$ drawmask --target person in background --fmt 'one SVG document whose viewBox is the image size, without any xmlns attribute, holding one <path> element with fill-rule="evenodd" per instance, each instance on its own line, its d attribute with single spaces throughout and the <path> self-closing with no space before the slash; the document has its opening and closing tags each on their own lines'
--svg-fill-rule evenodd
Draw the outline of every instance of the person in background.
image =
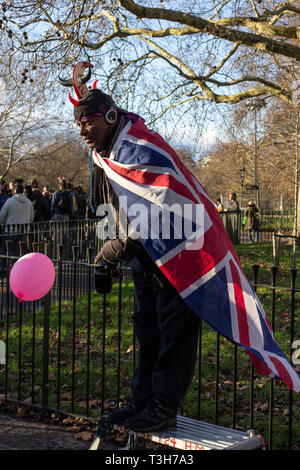
<svg viewBox="0 0 300 470">
<path fill-rule="evenodd" d="M 70 200 L 70 219 L 73 220 L 77 220 L 78 218 L 78 207 L 77 192 L 76 192 L 72 183 L 68 183 L 67 186 L 67 190 Z"/>
<path fill-rule="evenodd" d="M 19 242 L 25 241 L 25 235 L 27 232 L 28 224 L 33 223 L 34 215 L 33 204 L 24 194 L 24 187 L 21 183 L 14 184 L 14 195 L 5 202 L 0 212 L 0 224 L 5 224 L 5 241 L 13 241 L 13 256 L 19 256 Z M 6 254 L 6 245 L 4 242 L 2 249 L 2 254 Z M 2 264 L 3 269 L 6 260 L 5 259 Z"/>
<path fill-rule="evenodd" d="M 246 221 L 245 228 L 248 232 L 248 241 L 252 243 L 252 230 L 254 233 L 254 241 L 258 243 L 259 229 L 259 211 L 254 201 L 249 201 L 245 212 Z"/>
<path fill-rule="evenodd" d="M 224 207 L 222 203 L 220 198 L 218 198 L 216 202 L 217 204 L 217 210 L 218 212 L 222 212 L 224 211 Z"/>
<path fill-rule="evenodd" d="M 70 200 L 66 182 L 64 179 L 60 179 L 58 183 L 59 189 L 55 191 L 52 198 L 50 210 L 50 214 L 52 221 L 66 221 L 70 220 L 71 214 Z"/>
<path fill-rule="evenodd" d="M 24 193 L 27 198 L 32 202 L 34 201 L 32 188 L 33 187 L 29 184 L 24 187 Z"/>
<path fill-rule="evenodd" d="M 5 189 L 5 182 L 6 181 L 2 180 L 0 182 L 0 211 L 4 204 L 10 197 L 7 193 Z M 1 225 L 0 228 L 0 249 L 2 254 L 2 247 L 4 243 L 3 236 L 3 231 Z M 0 263 L 1 265 L 1 261 L 0 259 Z"/>
<path fill-rule="evenodd" d="M 237 200 L 237 196 L 236 193 L 233 192 L 229 194 L 229 204 L 228 211 L 231 212 L 238 212 L 239 210 L 239 204 Z"/>
<path fill-rule="evenodd" d="M 13 196 L 13 192 L 14 184 L 11 180 L 10 182 L 7 186 L 6 184 L 6 191 L 10 198 L 11 197 Z"/>
<path fill-rule="evenodd" d="M 43 191 L 42 193 L 46 200 L 48 204 L 49 208 L 50 211 L 50 209 L 52 196 L 51 192 L 50 187 L 49 185 L 45 185 L 43 189 Z"/>
<path fill-rule="evenodd" d="M 24 195 L 24 186 L 18 182 L 14 187 L 14 194 L 12 198 L 7 199 L 2 208 L 0 212 L 0 223 L 8 225 L 21 224 L 25 224 L 32 223 L 34 218 L 33 205 L 31 201 Z"/>
<path fill-rule="evenodd" d="M 78 214 L 78 218 L 81 219 L 85 219 L 86 215 L 87 201 L 87 195 L 83 190 L 82 185 L 79 183 L 75 188 L 77 194 Z"/>
<path fill-rule="evenodd" d="M 34 208 L 34 222 L 43 222 L 49 220 L 50 214 L 50 209 L 49 207 L 46 199 L 39 188 L 38 183 L 36 179 L 33 179 L 31 183 L 33 200 L 32 200 Z"/>
<path fill-rule="evenodd" d="M 7 199 L 9 199 L 9 195 L 6 193 L 5 188 L 5 183 L 2 179 L 2 181 L 0 181 L 0 211 Z"/>
</svg>

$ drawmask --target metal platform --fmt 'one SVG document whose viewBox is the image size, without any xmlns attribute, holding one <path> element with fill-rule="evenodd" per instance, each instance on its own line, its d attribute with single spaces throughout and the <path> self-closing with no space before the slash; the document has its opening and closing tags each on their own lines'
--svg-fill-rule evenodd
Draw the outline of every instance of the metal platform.
<svg viewBox="0 0 300 470">
<path fill-rule="evenodd" d="M 136 436 L 164 445 L 178 449 L 187 450 L 250 450 L 264 447 L 263 438 L 259 435 L 255 435 L 253 431 L 244 432 L 204 422 L 178 415 L 176 428 L 170 428 L 156 433 L 146 434 L 142 434 L 136 433 Z"/>
<path fill-rule="evenodd" d="M 190 451 L 205 450 L 252 450 L 260 448 L 265 449 L 263 438 L 259 435 L 255 435 L 253 431 L 249 431 L 245 432 L 212 424 L 178 415 L 176 427 L 166 429 L 162 431 L 144 434 L 130 431 L 129 434 L 127 446 L 118 450 L 134 450 L 136 447 L 136 439 L 141 438 L 175 449 Z M 105 421 L 102 421 L 104 425 L 104 433 L 97 434 L 89 450 L 98 450 L 102 438 L 113 429 L 124 431 L 124 427 L 113 425 L 105 430 Z"/>
</svg>

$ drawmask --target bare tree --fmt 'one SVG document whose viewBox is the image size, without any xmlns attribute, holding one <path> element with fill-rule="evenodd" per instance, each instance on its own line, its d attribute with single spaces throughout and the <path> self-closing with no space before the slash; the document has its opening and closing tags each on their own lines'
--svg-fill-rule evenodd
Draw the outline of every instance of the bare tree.
<svg viewBox="0 0 300 470">
<path fill-rule="evenodd" d="M 52 136 L 51 142 L 45 142 L 38 155 L 34 155 L 30 158 L 21 162 L 18 166 L 18 173 L 14 170 L 10 173 L 15 177 L 20 176 L 29 181 L 34 178 L 38 179 L 40 186 L 49 184 L 52 189 L 56 189 L 59 178 L 65 177 L 66 181 L 75 185 L 81 182 L 87 190 L 90 182 L 90 176 L 88 166 L 88 151 L 82 142 L 75 136 L 73 132 L 65 131 L 61 131 Z"/>
<path fill-rule="evenodd" d="M 285 204 L 295 208 L 295 220 L 296 222 L 297 201 L 299 186 L 299 158 L 298 154 L 299 134 L 299 112 L 298 107 L 280 100 L 271 100 L 257 115 L 257 130 L 256 143 L 258 174 L 261 201 L 263 205 L 268 204 L 274 208 L 279 205 L 280 195 L 284 196 Z M 253 190 L 247 192 L 246 188 L 253 185 L 255 180 L 254 169 L 254 124 L 253 113 L 242 103 L 231 108 L 226 117 L 226 125 L 219 134 L 225 135 L 226 139 L 220 139 L 208 156 L 200 161 L 196 171 L 202 183 L 212 197 L 216 197 L 221 194 L 225 194 L 233 190 L 241 197 L 243 184 L 243 202 L 254 197 Z"/>
<path fill-rule="evenodd" d="M 41 160 L 52 155 L 54 151 L 58 150 L 61 146 L 61 142 L 57 141 L 56 136 L 58 127 L 62 131 L 63 129 L 68 130 L 69 121 L 62 123 L 59 118 L 49 106 L 45 107 L 33 94 L 29 94 L 17 87 L 9 88 L 2 79 L 2 86 L 0 92 L 0 180 L 18 171 L 18 168 L 22 162 L 29 161 L 34 161 L 38 168 Z M 69 140 L 74 142 L 74 134 Z"/>
<path fill-rule="evenodd" d="M 277 82 L 278 67 L 300 62 L 299 33 L 299 18 L 300 10 L 298 2 L 269 0 L 186 0 L 180 3 L 176 0 L 136 0 L 12 0 L 2 3 L 2 34 L 13 46 L 10 54 L 11 58 L 22 52 L 32 66 L 48 70 L 54 64 L 60 66 L 73 64 L 80 57 L 90 58 L 96 64 L 102 84 L 126 103 L 134 99 L 136 109 L 148 103 L 148 112 L 162 118 L 166 112 L 180 106 L 181 111 L 189 113 L 195 105 L 207 100 L 214 103 L 237 103 L 250 97 L 268 95 L 277 96 L 291 103 L 294 91 Z M 136 83 L 142 85 L 138 90 Z"/>
</svg>

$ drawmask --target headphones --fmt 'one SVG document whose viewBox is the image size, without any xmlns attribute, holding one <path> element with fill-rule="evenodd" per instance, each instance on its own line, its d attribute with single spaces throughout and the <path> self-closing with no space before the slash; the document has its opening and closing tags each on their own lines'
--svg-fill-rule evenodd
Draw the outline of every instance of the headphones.
<svg viewBox="0 0 300 470">
<path fill-rule="evenodd" d="M 112 108 L 110 108 L 106 113 L 104 117 L 105 121 L 108 125 L 114 125 L 117 121 L 118 117 L 118 113 L 116 109 Z"/>
</svg>

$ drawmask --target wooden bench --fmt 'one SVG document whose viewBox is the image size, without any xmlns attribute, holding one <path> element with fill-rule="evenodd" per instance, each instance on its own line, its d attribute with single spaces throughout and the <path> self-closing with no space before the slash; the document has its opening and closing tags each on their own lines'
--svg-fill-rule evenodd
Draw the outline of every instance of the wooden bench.
<svg viewBox="0 0 300 470">
<path fill-rule="evenodd" d="M 263 439 L 260 435 L 255 435 L 253 431 L 245 432 L 212 424 L 178 415 L 177 418 L 177 426 L 157 432 L 143 434 L 130 431 L 127 446 L 119 450 L 135 450 L 136 439 L 141 438 L 169 447 L 187 451 L 204 450 L 251 450 L 265 447 Z M 102 437 L 96 436 L 89 450 L 97 450 Z M 119 429 L 115 425 L 113 429 Z"/>
</svg>

